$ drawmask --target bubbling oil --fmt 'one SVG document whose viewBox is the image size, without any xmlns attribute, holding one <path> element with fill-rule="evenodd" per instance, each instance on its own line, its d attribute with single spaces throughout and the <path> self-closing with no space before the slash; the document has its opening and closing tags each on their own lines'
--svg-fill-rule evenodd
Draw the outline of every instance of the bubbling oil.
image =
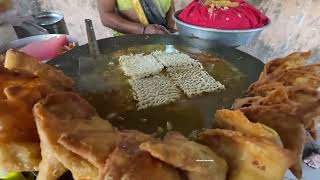
<svg viewBox="0 0 320 180">
<path fill-rule="evenodd" d="M 170 130 L 178 131 L 188 136 L 193 132 L 205 128 L 209 128 L 212 126 L 215 110 L 223 108 L 230 108 L 235 99 L 244 94 L 249 84 L 247 77 L 229 63 L 211 54 L 176 48 L 180 51 L 189 55 L 195 59 L 199 60 L 203 65 L 205 69 L 211 76 L 225 85 L 226 89 L 220 92 L 208 93 L 192 98 L 183 97 L 175 103 L 145 109 L 138 111 L 136 107 L 137 102 L 133 99 L 132 90 L 127 78 L 123 73 L 118 64 L 118 58 L 123 55 L 128 54 L 144 53 L 147 54 L 157 50 L 164 50 L 165 47 L 161 45 L 148 45 L 146 46 L 134 47 L 127 49 L 122 49 L 105 56 L 109 60 L 107 65 L 98 67 L 97 72 L 104 78 L 107 88 L 102 91 L 83 90 L 79 93 L 92 104 L 96 108 L 99 115 L 108 120 L 116 127 L 120 129 L 133 129 L 152 134 L 161 135 Z"/>
</svg>

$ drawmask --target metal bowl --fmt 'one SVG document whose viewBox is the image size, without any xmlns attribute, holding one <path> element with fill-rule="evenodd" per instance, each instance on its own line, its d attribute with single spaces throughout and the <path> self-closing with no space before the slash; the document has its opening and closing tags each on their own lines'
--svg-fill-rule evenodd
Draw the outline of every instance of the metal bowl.
<svg viewBox="0 0 320 180">
<path fill-rule="evenodd" d="M 0 53 L 4 53 L 5 52 L 9 49 L 18 49 L 23 47 L 27 45 L 32 42 L 37 41 L 41 41 L 51 39 L 49 38 L 64 36 L 64 34 L 46 34 L 44 35 L 40 35 L 32 36 L 20 39 L 15 40 L 10 42 L 4 46 L 2 47 L 0 47 Z M 66 35 L 69 43 L 75 43 L 77 44 L 78 42 L 77 38 L 74 37 L 69 35 Z"/>
<path fill-rule="evenodd" d="M 247 44 L 257 38 L 260 34 L 266 27 L 270 25 L 270 20 L 269 18 L 268 24 L 260 28 L 253 29 L 239 30 L 225 30 L 209 28 L 205 28 L 188 24 L 181 21 L 177 18 L 180 13 L 183 10 L 179 10 L 174 13 L 173 18 L 176 23 L 179 34 L 181 35 L 203 39 L 211 40 L 218 44 L 221 44 L 225 46 L 232 47 L 236 47 L 238 46 Z"/>
</svg>

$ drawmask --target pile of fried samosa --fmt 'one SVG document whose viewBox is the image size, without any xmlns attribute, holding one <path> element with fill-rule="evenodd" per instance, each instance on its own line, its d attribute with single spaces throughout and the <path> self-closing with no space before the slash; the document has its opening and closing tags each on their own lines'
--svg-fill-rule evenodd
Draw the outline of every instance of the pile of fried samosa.
<svg viewBox="0 0 320 180">
<path fill-rule="evenodd" d="M 248 97 L 237 100 L 234 105 L 234 110 L 223 109 L 216 112 L 214 121 L 215 129 L 202 130 L 198 135 L 197 142 L 189 140 L 177 132 L 170 132 L 161 139 L 133 130 L 117 130 L 107 120 L 100 118 L 94 107 L 78 95 L 73 92 L 73 81 L 61 72 L 48 65 L 43 64 L 24 54 L 9 49 L 4 62 L 4 67 L 0 67 L 0 107 L 0 171 L 38 171 L 37 180 L 56 180 L 69 170 L 75 180 L 181 180 L 185 179 L 196 180 L 282 180 L 286 171 L 290 167 L 292 171 L 298 178 L 302 176 L 300 164 L 301 155 L 307 131 L 316 139 L 316 119 L 318 115 L 318 104 L 319 95 L 317 89 L 320 84 L 320 79 L 317 73 L 318 65 L 305 65 L 310 53 L 295 53 L 285 58 L 274 60 L 267 64 L 259 80 L 251 86 L 248 92 Z"/>
<path fill-rule="evenodd" d="M 284 148 L 288 149 L 293 155 L 294 164 L 289 168 L 297 178 L 301 178 L 302 174 L 301 161 L 303 150 L 307 135 L 311 135 L 315 140 L 317 137 L 317 123 L 320 113 L 320 93 L 318 88 L 320 87 L 320 64 L 307 64 L 307 60 L 310 56 L 310 52 L 305 52 L 301 53 L 294 53 L 284 58 L 278 58 L 266 64 L 262 73 L 258 81 L 252 84 L 249 88 L 248 93 L 248 97 L 236 100 L 233 108 L 242 111 L 251 122 L 258 122 L 267 126 L 275 130 L 279 135 L 282 141 Z"/>
<path fill-rule="evenodd" d="M 4 63 L 0 65 L 0 170 L 17 172 L 22 171 L 37 171 L 41 160 L 40 149 L 40 140 L 32 112 L 33 105 L 43 98 L 44 98 L 49 94 L 62 91 L 71 91 L 73 87 L 73 81 L 64 75 L 62 71 L 59 71 L 48 65 L 39 63 L 31 57 L 21 53 L 12 50 L 8 50 Z"/>
</svg>

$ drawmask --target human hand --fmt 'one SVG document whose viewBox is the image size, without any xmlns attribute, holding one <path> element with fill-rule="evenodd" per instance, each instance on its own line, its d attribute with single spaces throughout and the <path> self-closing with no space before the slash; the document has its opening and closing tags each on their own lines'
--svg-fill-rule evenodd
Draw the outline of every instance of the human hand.
<svg viewBox="0 0 320 180">
<path fill-rule="evenodd" d="M 144 32 L 142 33 L 147 34 L 168 34 L 168 32 L 163 26 L 155 24 L 150 24 L 146 26 L 145 27 Z"/>
<path fill-rule="evenodd" d="M 169 28 L 168 30 L 172 33 L 174 33 L 179 32 L 175 29 L 173 29 Z"/>
</svg>

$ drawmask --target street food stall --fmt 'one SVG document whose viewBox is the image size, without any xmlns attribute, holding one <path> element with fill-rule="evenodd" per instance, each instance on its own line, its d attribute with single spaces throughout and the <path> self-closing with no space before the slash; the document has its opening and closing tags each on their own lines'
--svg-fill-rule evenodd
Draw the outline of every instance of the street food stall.
<svg viewBox="0 0 320 180">
<path fill-rule="evenodd" d="M 318 157 L 320 149 L 316 141 L 318 134 L 318 119 L 320 112 L 320 63 L 311 64 L 307 62 L 311 55 L 311 51 L 297 52 L 272 60 L 265 64 L 258 59 L 235 48 L 255 40 L 263 30 L 273 22 L 253 6 L 242 0 L 201 0 L 192 2 L 181 10 L 177 10 L 173 15 L 179 33 L 171 34 L 156 34 L 124 35 L 97 40 L 91 19 L 85 20 L 88 43 L 80 46 L 76 38 L 70 35 L 64 22 L 57 27 L 57 22 L 61 23 L 61 13 L 54 11 L 43 12 L 36 16 L 36 26 L 48 30 L 53 27 L 61 28 L 48 34 L 28 37 L 9 42 L 1 48 L 0 64 L 0 178 L 11 180 L 49 180 L 68 179 L 83 180 L 113 179 L 140 180 L 150 179 L 195 180 L 242 180 L 255 179 L 268 180 L 292 178 L 318 179 Z M 60 15 L 60 20 L 55 19 L 53 24 L 41 24 L 39 19 L 54 14 Z M 142 6 L 151 7 L 147 3 Z"/>
</svg>

